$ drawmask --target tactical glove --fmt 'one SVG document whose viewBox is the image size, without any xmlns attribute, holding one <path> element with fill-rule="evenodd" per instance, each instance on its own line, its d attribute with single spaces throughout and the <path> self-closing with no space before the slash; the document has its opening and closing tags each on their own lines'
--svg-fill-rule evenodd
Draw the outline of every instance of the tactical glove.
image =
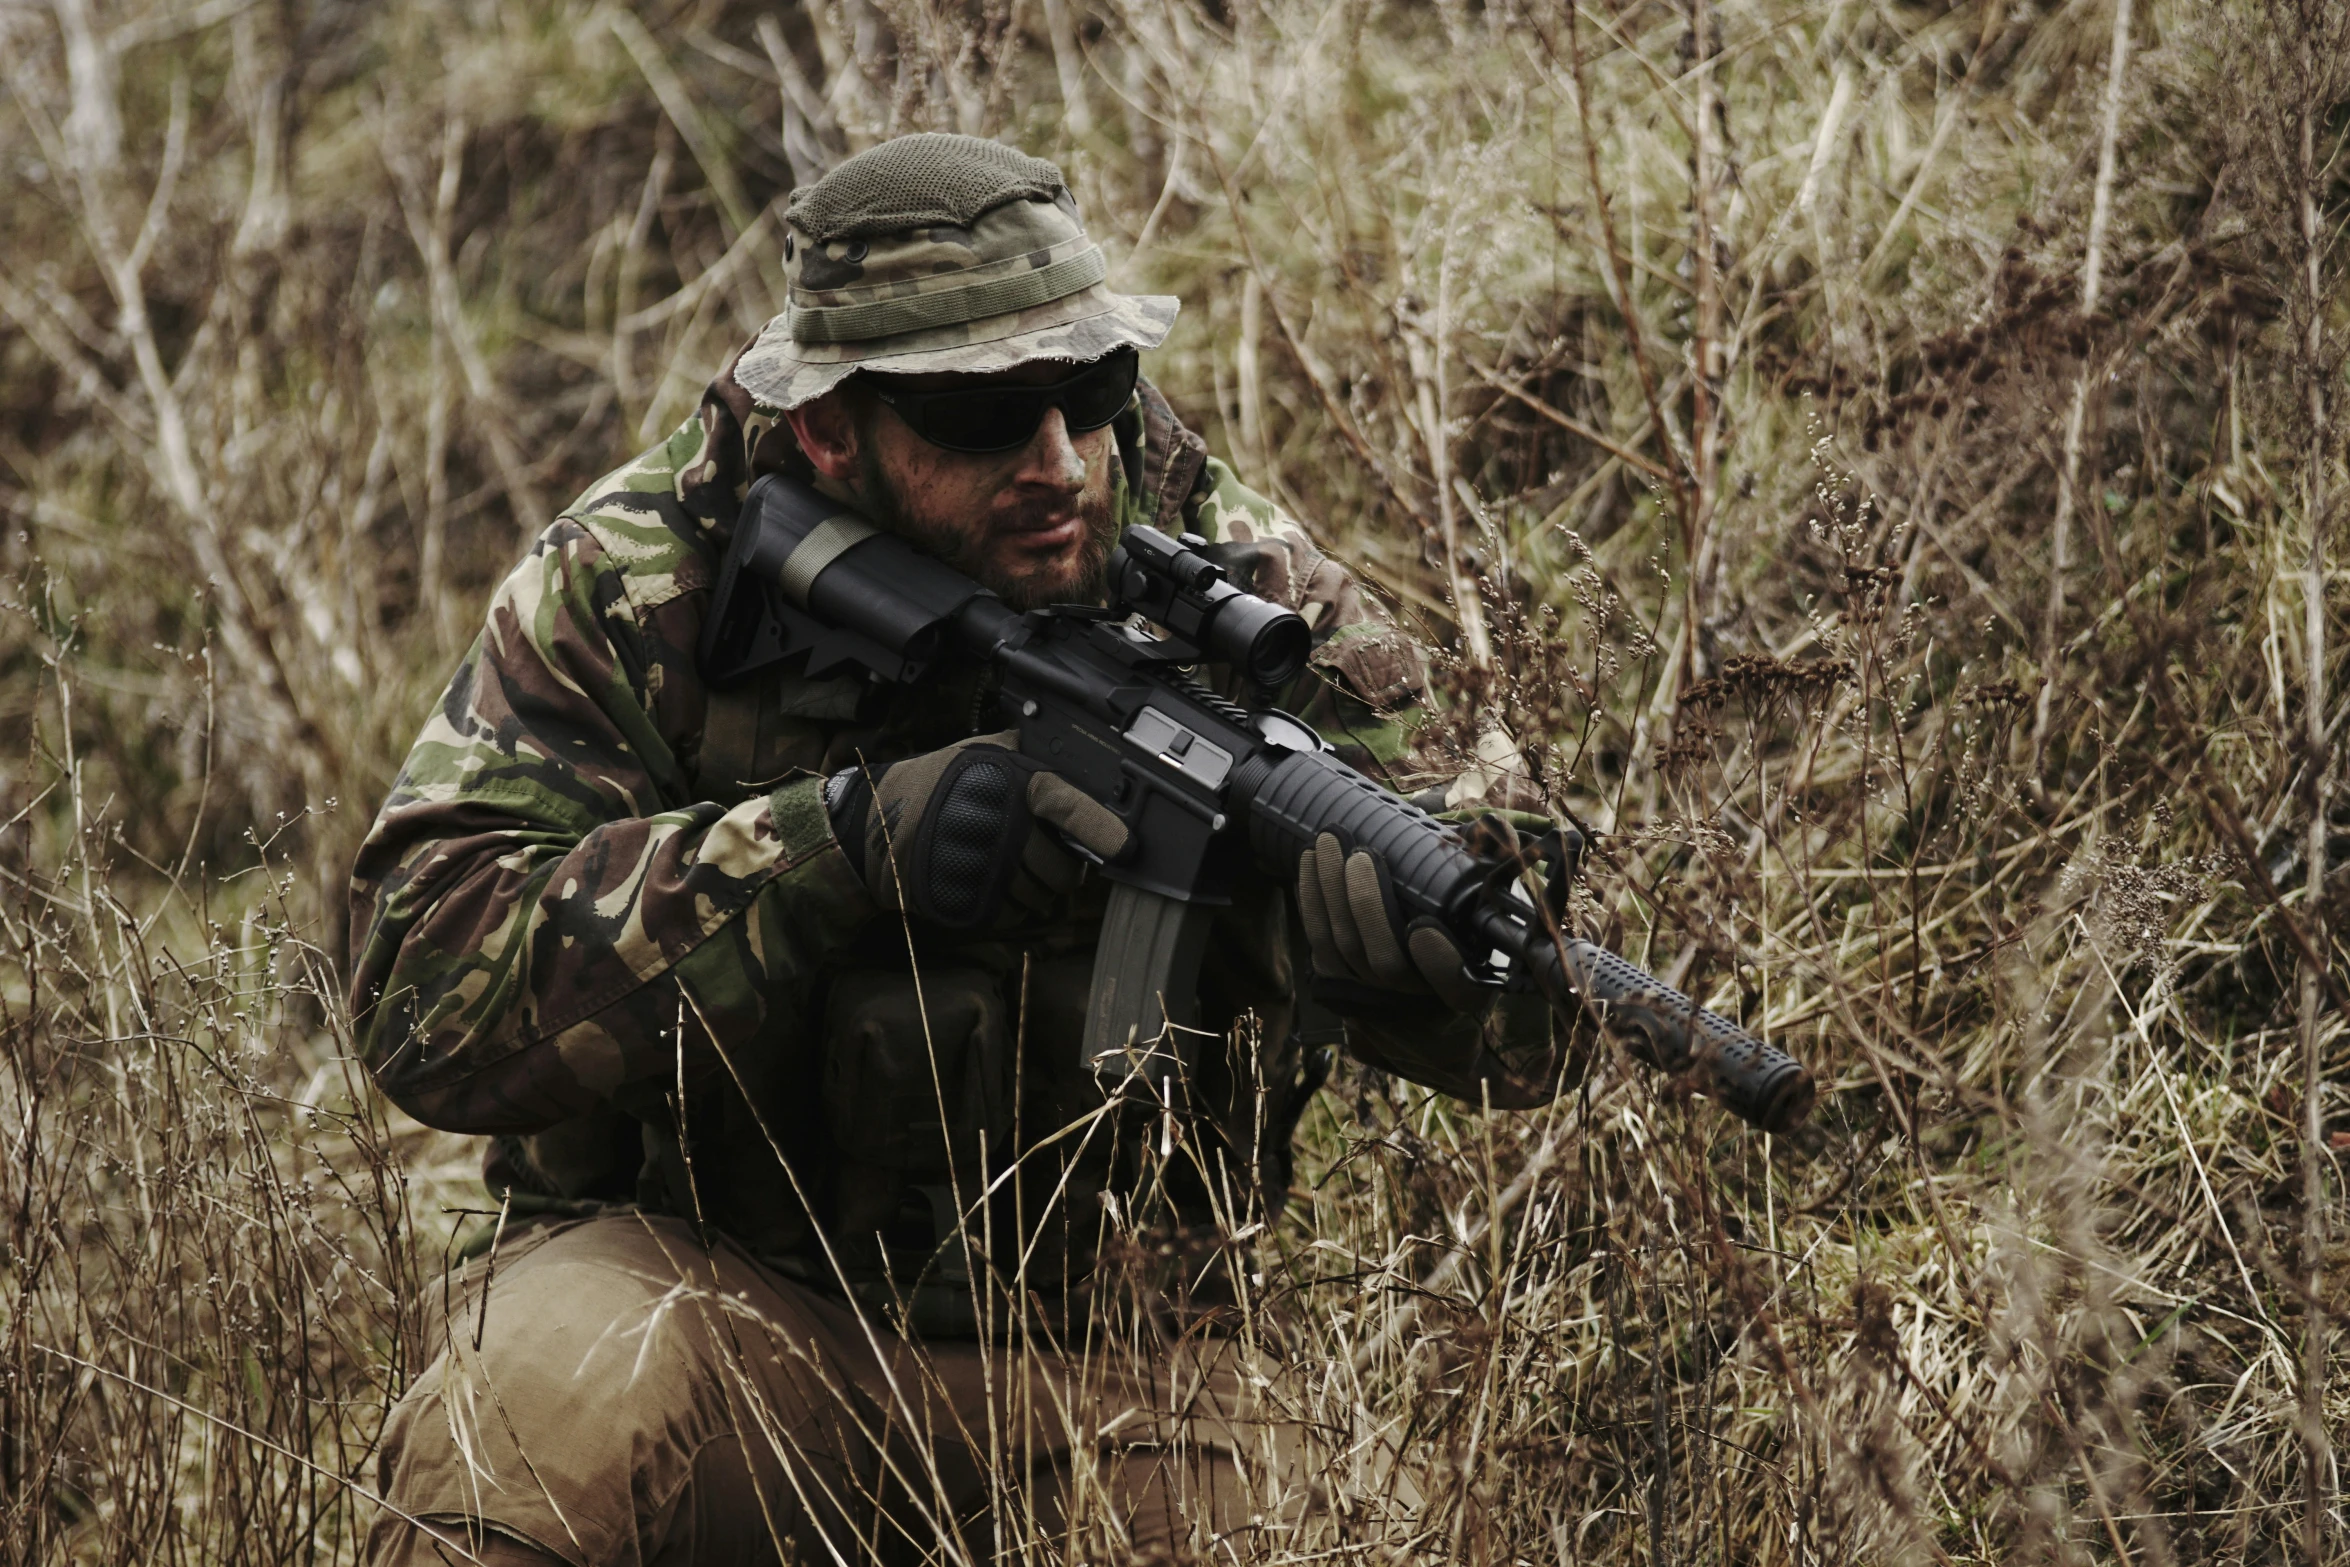
<svg viewBox="0 0 2350 1567">
<path fill-rule="evenodd" d="M 968 929 L 1034 916 L 1075 885 L 1083 866 L 1047 826 L 1106 861 L 1125 849 L 1129 830 L 1115 814 L 1017 750 L 1014 732 L 980 736 L 881 767 L 849 767 L 828 780 L 824 798 L 837 838 L 879 905 L 954 928 Z"/>
<path fill-rule="evenodd" d="M 1367 849 L 1348 850 L 1336 834 L 1325 832 L 1300 856 L 1297 891 L 1299 913 L 1313 953 L 1319 995 L 1342 1011 L 1374 1010 L 1380 1005 L 1379 993 L 1434 997 L 1455 1013 L 1481 1008 L 1489 994 L 1466 974 L 1465 955 L 1450 930 L 1430 915 L 1405 920 L 1384 857 Z"/>
<path fill-rule="evenodd" d="M 1433 997 L 1456 1013 L 1478 1010 L 1492 994 L 1468 975 L 1464 951 L 1448 926 L 1428 914 L 1405 920 L 1384 859 L 1374 851 L 1348 848 L 1335 834 L 1323 833 L 1301 857 L 1297 892 L 1300 916 L 1314 954 L 1318 993 L 1338 1010 L 1372 1011 L 1400 996 Z M 1566 893 L 1580 863 L 1582 835 L 1529 813 L 1485 811 L 1459 824 L 1464 847 L 1488 868 L 1496 887 L 1538 867 L 1547 867 L 1544 901 L 1553 927 L 1564 918 Z"/>
</svg>

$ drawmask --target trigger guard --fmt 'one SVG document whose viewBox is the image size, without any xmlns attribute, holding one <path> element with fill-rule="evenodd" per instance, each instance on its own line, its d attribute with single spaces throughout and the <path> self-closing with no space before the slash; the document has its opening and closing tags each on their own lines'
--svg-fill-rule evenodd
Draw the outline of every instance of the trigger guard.
<svg viewBox="0 0 2350 1567">
<path fill-rule="evenodd" d="M 1105 868 L 1129 856 L 1136 840 L 1132 825 L 1128 823 L 1127 848 L 1115 859 L 1106 859 L 1053 823 L 1039 819 L 1035 824 L 1047 832 L 1054 843 L 1087 865 L 1097 868 Z"/>
</svg>

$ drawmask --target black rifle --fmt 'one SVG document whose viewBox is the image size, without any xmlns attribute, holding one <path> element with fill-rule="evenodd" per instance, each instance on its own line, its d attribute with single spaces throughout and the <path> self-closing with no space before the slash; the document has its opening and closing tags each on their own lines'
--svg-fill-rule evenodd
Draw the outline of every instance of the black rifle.
<svg viewBox="0 0 2350 1567">
<path fill-rule="evenodd" d="M 1433 914 L 1457 934 L 1481 983 L 1532 986 L 1568 1015 L 1581 1003 L 1654 1067 L 1695 1071 L 1725 1106 L 1761 1129 L 1784 1132 L 1804 1120 L 1815 1094 L 1805 1067 L 1612 953 L 1560 931 L 1553 898 L 1538 906 L 1448 826 L 1341 762 L 1307 724 L 1268 705 L 1246 708 L 1209 691 L 1190 671 L 1206 662 L 1232 666 L 1262 695 L 1285 687 L 1305 666 L 1311 636 L 1300 616 L 1235 588 L 1195 545 L 1144 526 L 1128 530 L 1108 565 L 1108 607 L 1060 605 L 1024 614 L 805 483 L 771 474 L 753 485 L 722 567 L 699 656 L 705 677 L 721 687 L 803 653 L 811 678 L 853 667 L 883 681 L 911 680 L 942 658 L 991 660 L 1020 748 L 1117 813 L 1131 830 L 1127 851 L 1101 869 L 1114 885 L 1095 963 L 1085 1051 L 1107 1093 L 1117 1095 L 1139 1074 L 1160 1095 L 1181 1065 L 1168 1044 L 1189 1022 L 1210 907 L 1228 900 L 1237 879 L 1252 868 L 1294 886 L 1300 854 L 1324 832 L 1383 856 L 1406 915 Z"/>
</svg>

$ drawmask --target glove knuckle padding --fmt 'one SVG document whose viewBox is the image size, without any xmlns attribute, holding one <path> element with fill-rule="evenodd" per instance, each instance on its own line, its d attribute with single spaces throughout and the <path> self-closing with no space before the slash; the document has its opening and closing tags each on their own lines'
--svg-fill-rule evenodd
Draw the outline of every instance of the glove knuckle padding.
<svg viewBox="0 0 2350 1567">
<path fill-rule="evenodd" d="M 913 878 L 918 905 L 926 916 L 949 925 L 975 924 L 993 913 L 1029 835 L 1026 805 L 1008 755 L 994 748 L 966 748 L 950 762 L 916 839 Z"/>
</svg>

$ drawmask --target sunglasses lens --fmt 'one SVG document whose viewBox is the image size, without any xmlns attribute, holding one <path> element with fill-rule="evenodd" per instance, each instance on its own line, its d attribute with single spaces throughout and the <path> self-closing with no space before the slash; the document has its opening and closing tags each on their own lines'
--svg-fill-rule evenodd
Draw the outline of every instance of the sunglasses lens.
<svg viewBox="0 0 2350 1567">
<path fill-rule="evenodd" d="M 1064 384 L 1061 404 L 1067 424 L 1073 432 L 1087 432 L 1110 424 L 1131 400 L 1138 377 L 1139 357 L 1133 350 L 1121 350 Z"/>
<path fill-rule="evenodd" d="M 1109 425 L 1132 399 L 1139 375 L 1139 356 L 1133 349 L 1118 351 L 1057 385 L 1042 387 L 995 386 L 971 390 L 899 395 L 890 400 L 911 427 L 929 442 L 945 449 L 969 453 L 996 453 L 1024 446 L 1035 434 L 1048 407 L 1059 405 L 1070 433 L 1086 433 Z"/>
<path fill-rule="evenodd" d="M 925 400 L 915 427 L 928 440 L 946 449 L 981 453 L 1007 450 L 1026 444 L 1041 422 L 1045 400 L 1035 394 L 1006 389 L 990 389 L 931 396 Z"/>
</svg>

